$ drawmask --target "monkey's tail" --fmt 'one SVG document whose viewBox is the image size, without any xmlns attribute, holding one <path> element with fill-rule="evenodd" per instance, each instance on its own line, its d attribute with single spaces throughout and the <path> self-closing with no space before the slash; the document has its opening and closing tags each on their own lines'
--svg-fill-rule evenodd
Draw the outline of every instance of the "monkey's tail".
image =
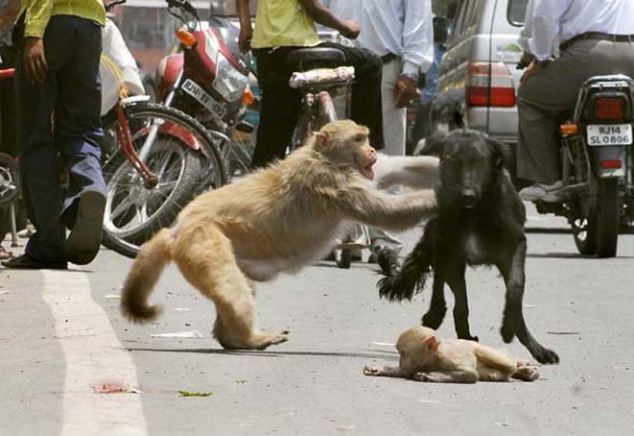
<svg viewBox="0 0 634 436">
<path fill-rule="evenodd" d="M 171 237 L 171 229 L 162 229 L 151 239 L 143 245 L 135 260 L 123 286 L 122 292 L 121 307 L 122 314 L 129 320 L 136 323 L 146 323 L 156 318 L 161 313 L 161 308 L 157 306 L 148 306 L 147 301 L 160 277 L 162 271 L 171 258 L 168 242 Z"/>
<path fill-rule="evenodd" d="M 423 290 L 427 277 L 431 271 L 434 263 L 434 244 L 436 221 L 434 218 L 426 226 L 422 237 L 412 251 L 406 258 L 401 267 L 397 272 L 381 279 L 378 283 L 380 297 L 386 298 L 390 301 L 400 301 L 404 299 L 411 300 L 415 294 Z"/>
</svg>

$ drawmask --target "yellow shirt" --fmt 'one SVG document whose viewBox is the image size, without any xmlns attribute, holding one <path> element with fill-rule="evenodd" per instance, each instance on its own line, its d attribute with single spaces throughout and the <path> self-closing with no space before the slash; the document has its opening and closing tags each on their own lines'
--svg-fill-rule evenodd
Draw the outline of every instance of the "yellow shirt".
<svg viewBox="0 0 634 436">
<path fill-rule="evenodd" d="M 43 36 L 50 17 L 56 15 L 69 15 L 92 20 L 102 25 L 105 25 L 105 10 L 101 0 L 22 0 L 22 11 L 26 10 L 25 23 L 25 37 L 41 37 Z"/>
<path fill-rule="evenodd" d="M 259 0 L 256 15 L 255 27 L 251 44 L 253 48 L 298 46 L 309 47 L 317 45 L 320 41 L 314 23 L 297 0 Z"/>
</svg>

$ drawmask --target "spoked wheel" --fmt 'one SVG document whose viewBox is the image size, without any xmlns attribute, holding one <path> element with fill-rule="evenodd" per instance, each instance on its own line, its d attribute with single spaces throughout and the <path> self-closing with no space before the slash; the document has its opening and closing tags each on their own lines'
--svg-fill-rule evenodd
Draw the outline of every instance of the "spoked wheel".
<svg viewBox="0 0 634 436">
<path fill-rule="evenodd" d="M 599 258 L 615 257 L 617 250 L 619 223 L 618 198 L 618 179 L 614 178 L 597 180 L 595 198 L 592 205 L 583 209 L 588 211 L 587 216 L 576 217 L 572 223 L 573 236 L 579 252 L 585 255 L 595 255 Z"/>
<path fill-rule="evenodd" d="M 17 198 L 19 194 L 19 182 L 17 165 L 14 158 L 9 155 L 4 153 L 0 153 L 0 205 L 9 204 Z"/>
<path fill-rule="evenodd" d="M 133 143 L 137 151 L 143 145 L 151 125 L 158 124 L 169 128 L 160 128 L 145 164 L 157 178 L 156 186 L 148 186 L 142 176 L 125 157 L 117 144 L 106 148 L 106 153 L 111 152 L 105 159 L 103 169 L 107 185 L 107 195 L 103 240 L 104 245 L 128 257 L 136 256 L 140 246 L 161 228 L 171 225 L 178 214 L 188 202 L 201 192 L 221 186 L 227 182 L 224 162 L 214 142 L 199 123 L 177 110 L 157 105 L 145 103 L 126 108 Z M 115 129 L 117 125 L 116 119 L 105 125 L 106 141 L 116 141 Z M 207 157 L 200 151 L 191 149 L 184 141 L 200 143 L 206 150 Z"/>
</svg>

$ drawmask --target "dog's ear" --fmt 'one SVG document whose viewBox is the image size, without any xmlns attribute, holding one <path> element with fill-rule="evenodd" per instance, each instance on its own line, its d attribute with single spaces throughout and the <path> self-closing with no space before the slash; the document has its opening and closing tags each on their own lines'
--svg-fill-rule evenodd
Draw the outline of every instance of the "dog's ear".
<svg viewBox="0 0 634 436">
<path fill-rule="evenodd" d="M 510 170 L 512 163 L 512 154 L 510 149 L 510 145 L 488 138 L 486 138 L 486 142 L 492 154 L 495 165 L 498 168 L 502 168 L 504 167 Z"/>
<path fill-rule="evenodd" d="M 447 133 L 438 131 L 424 139 L 424 144 L 421 149 L 419 155 L 429 155 L 433 156 L 442 157 L 443 152 L 446 144 Z"/>
</svg>

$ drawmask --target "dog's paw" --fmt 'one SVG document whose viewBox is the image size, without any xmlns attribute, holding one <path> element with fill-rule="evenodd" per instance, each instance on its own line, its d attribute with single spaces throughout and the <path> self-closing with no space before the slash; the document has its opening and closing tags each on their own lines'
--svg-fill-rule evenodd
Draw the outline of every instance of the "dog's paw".
<svg viewBox="0 0 634 436">
<path fill-rule="evenodd" d="M 530 350 L 534 358 L 539 362 L 543 364 L 559 364 L 560 359 L 557 353 L 552 350 L 547 349 L 543 347 L 541 347 L 535 350 Z"/>
<path fill-rule="evenodd" d="M 501 327 L 500 331 L 502 338 L 505 343 L 509 343 L 514 339 L 515 335 L 515 330 L 513 327 L 512 323 L 505 318 L 503 321 L 502 327 Z"/>
</svg>

